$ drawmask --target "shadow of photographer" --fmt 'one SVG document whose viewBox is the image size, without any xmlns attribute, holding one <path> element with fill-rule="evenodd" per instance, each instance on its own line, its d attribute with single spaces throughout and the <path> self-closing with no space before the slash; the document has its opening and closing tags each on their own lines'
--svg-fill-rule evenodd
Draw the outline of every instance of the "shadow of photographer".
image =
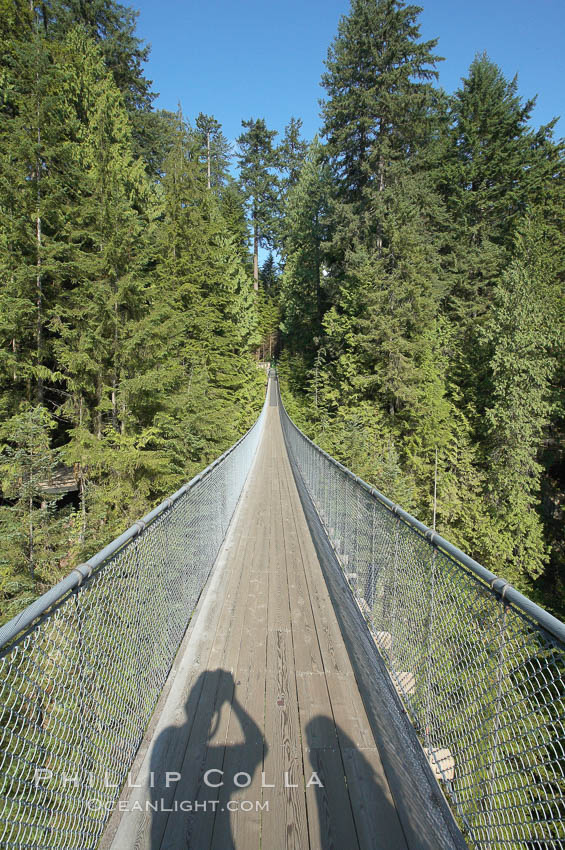
<svg viewBox="0 0 565 850">
<path fill-rule="evenodd" d="M 157 739 L 151 760 L 152 788 L 151 849 L 198 850 L 212 842 L 225 850 L 235 850 L 229 802 L 250 785 L 267 749 L 260 728 L 245 710 L 237 698 L 237 687 L 230 670 L 217 669 L 202 672 L 192 687 L 186 703 L 184 727 L 168 726 Z M 229 712 L 238 720 L 243 740 L 239 743 L 226 743 Z M 178 746 L 181 740 L 188 741 L 180 769 L 174 771 L 170 766 L 179 764 Z"/>
</svg>

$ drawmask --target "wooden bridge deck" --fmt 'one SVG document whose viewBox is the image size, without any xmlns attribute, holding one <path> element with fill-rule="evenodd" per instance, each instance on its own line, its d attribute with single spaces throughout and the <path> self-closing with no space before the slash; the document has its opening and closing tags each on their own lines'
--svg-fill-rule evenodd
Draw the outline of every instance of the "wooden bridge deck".
<svg viewBox="0 0 565 850">
<path fill-rule="evenodd" d="M 198 612 L 196 631 L 190 638 L 148 748 L 139 755 L 139 789 L 132 790 L 128 813 L 114 819 L 105 845 L 120 848 L 223 850 L 287 850 L 349 850 L 375 848 L 386 850 L 441 845 L 407 840 L 356 681 L 297 490 L 284 443 L 277 404 L 276 386 L 272 386 L 265 433 L 221 561 L 217 566 L 204 608 Z"/>
</svg>

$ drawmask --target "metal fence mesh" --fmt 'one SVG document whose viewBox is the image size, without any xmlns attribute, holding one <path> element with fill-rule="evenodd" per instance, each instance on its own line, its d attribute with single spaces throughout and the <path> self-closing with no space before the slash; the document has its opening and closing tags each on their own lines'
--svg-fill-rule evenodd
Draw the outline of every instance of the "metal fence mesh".
<svg viewBox="0 0 565 850">
<path fill-rule="evenodd" d="M 445 791 L 469 845 L 492 850 L 523 848 L 530 850 L 557 850 L 565 847 L 565 725 L 564 702 L 565 645 L 561 637 L 543 627 L 539 620 L 508 600 L 509 593 L 501 592 L 431 540 L 431 532 L 412 526 L 372 490 L 310 441 L 292 422 L 282 408 L 282 419 L 287 445 L 308 490 L 396 688 L 419 735 L 430 764 Z"/>
<path fill-rule="evenodd" d="M 90 578 L 66 594 L 24 633 L 13 637 L 0 649 L 0 847 L 5 848 L 95 848 L 130 768 L 177 651 L 222 542 L 252 462 L 259 441 L 266 408 L 247 435 L 182 493 L 122 548 L 100 564 Z"/>
</svg>

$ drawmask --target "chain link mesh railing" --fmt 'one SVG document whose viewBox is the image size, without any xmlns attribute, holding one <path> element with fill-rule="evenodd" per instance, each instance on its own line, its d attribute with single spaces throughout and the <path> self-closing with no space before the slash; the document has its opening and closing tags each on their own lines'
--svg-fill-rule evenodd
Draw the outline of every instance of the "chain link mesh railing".
<svg viewBox="0 0 565 850">
<path fill-rule="evenodd" d="M 530 850 L 557 850 L 565 847 L 565 625 L 529 600 L 391 502 L 321 450 L 296 427 L 281 406 L 282 421 L 287 446 L 310 495 L 389 672 L 393 684 L 415 726 L 431 766 L 444 789 L 470 847 L 494 849 L 523 848 Z"/>
<path fill-rule="evenodd" d="M 0 847 L 5 848 L 73 848 L 83 850 L 95 848 L 128 773 L 178 649 L 223 540 L 256 452 L 266 412 L 266 402 L 260 417 L 243 438 L 202 473 L 0 630 Z"/>
</svg>

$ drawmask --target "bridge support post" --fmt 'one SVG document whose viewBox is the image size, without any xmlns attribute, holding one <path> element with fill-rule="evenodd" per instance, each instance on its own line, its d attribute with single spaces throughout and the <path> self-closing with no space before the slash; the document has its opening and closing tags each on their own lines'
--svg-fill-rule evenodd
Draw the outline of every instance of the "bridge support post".
<svg viewBox="0 0 565 850">
<path fill-rule="evenodd" d="M 428 631 L 427 652 L 426 698 L 425 719 L 425 742 L 427 747 L 430 748 L 431 705 L 431 695 L 433 668 L 434 664 L 433 651 L 434 606 L 435 599 L 436 551 L 434 547 L 431 554 L 430 596 L 429 601 Z"/>
<path fill-rule="evenodd" d="M 498 620 L 499 631 L 498 640 L 499 645 L 498 650 L 496 681 L 496 697 L 489 771 L 488 821 L 487 836 L 487 850 L 491 850 L 493 841 L 496 837 L 495 831 L 496 825 L 493 801 L 495 797 L 495 790 L 494 786 L 497 772 L 497 761 L 501 723 L 501 713 L 503 706 L 502 694 L 504 674 L 504 668 L 506 649 L 507 623 L 507 605 L 503 597 L 499 603 L 501 610 Z"/>
<path fill-rule="evenodd" d="M 400 521 L 395 516 L 394 552 L 393 559 L 393 576 L 392 585 L 393 591 L 392 610 L 390 618 L 390 631 L 392 636 L 391 647 L 391 663 L 397 637 L 396 618 L 397 584 L 398 563 L 400 540 Z"/>
</svg>

